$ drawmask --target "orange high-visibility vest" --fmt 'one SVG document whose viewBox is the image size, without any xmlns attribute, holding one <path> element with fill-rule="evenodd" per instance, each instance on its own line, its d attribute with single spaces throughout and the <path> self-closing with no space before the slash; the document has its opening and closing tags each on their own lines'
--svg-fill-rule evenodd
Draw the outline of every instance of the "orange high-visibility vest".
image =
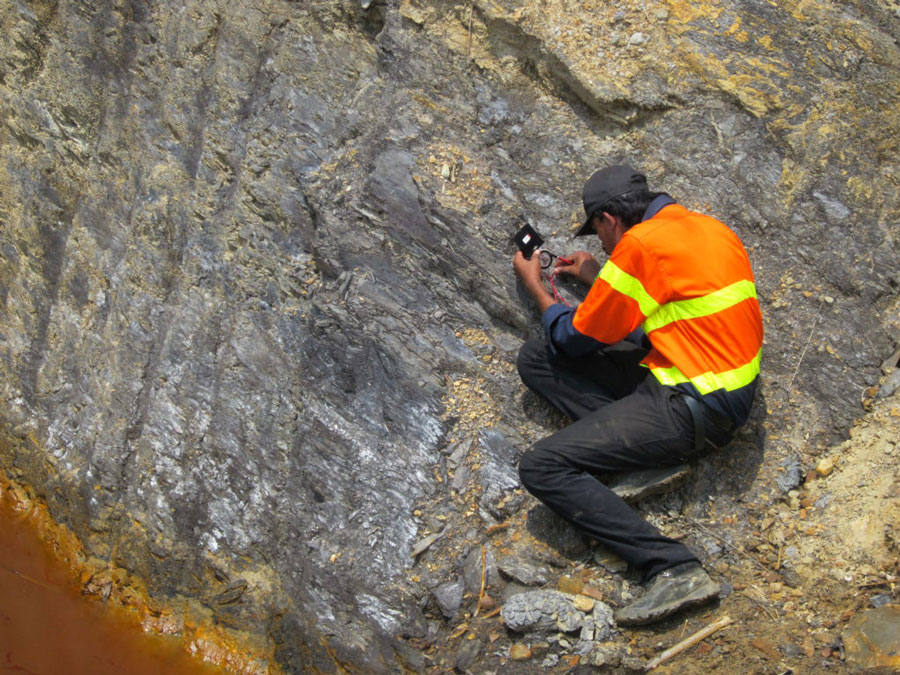
<svg viewBox="0 0 900 675">
<path fill-rule="evenodd" d="M 571 324 L 577 331 L 607 344 L 618 342 L 640 325 L 653 346 L 642 362 L 659 382 L 708 399 L 712 406 L 735 417 L 727 395 L 754 383 L 759 373 L 763 334 L 762 319 L 749 258 L 739 238 L 719 220 L 689 210 L 678 204 L 667 205 L 651 218 L 628 229 L 599 273 L 584 302 L 577 307 Z M 749 409 L 749 401 L 739 407 Z"/>
</svg>

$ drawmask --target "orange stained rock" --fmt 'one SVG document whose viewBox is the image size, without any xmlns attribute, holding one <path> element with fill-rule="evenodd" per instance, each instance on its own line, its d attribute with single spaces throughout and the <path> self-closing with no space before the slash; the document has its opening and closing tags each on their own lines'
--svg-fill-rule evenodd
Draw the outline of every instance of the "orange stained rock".
<svg viewBox="0 0 900 675">
<path fill-rule="evenodd" d="M 149 597 L 142 584 L 122 570 L 88 557 L 77 538 L 65 527 L 54 522 L 43 502 L 30 496 L 27 490 L 0 475 L 0 651 L 5 669 L 38 673 L 89 672 L 96 675 L 128 673 L 134 675 L 210 675 L 223 672 L 255 674 L 279 672 L 269 662 L 269 655 L 241 644 L 240 639 L 219 628 L 161 605 Z"/>
</svg>

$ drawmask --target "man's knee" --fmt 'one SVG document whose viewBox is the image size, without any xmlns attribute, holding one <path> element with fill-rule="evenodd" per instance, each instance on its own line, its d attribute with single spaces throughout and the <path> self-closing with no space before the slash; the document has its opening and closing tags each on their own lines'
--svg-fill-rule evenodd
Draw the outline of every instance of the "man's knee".
<svg viewBox="0 0 900 675">
<path fill-rule="evenodd" d="M 518 464 L 519 477 L 523 485 L 533 494 L 540 493 L 547 479 L 558 465 L 558 459 L 555 454 L 543 447 L 538 443 L 533 446 L 522 455 Z"/>
<path fill-rule="evenodd" d="M 535 379 L 535 375 L 541 371 L 547 368 L 548 357 L 546 345 L 542 339 L 529 339 L 521 346 L 517 359 L 517 368 L 522 381 L 528 385 Z"/>
</svg>

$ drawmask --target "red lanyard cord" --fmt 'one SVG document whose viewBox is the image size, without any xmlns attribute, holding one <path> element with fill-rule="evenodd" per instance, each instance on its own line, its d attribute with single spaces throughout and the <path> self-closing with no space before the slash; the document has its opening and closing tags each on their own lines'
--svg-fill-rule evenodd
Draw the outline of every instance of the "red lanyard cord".
<svg viewBox="0 0 900 675">
<path fill-rule="evenodd" d="M 542 269 L 545 277 L 549 283 L 553 297 L 555 301 L 571 307 L 571 304 L 562 297 L 557 288 L 555 283 L 556 271 L 557 270 L 553 269 L 548 272 Z M 571 261 L 565 258 L 559 257 L 558 259 L 567 264 L 571 264 Z"/>
</svg>

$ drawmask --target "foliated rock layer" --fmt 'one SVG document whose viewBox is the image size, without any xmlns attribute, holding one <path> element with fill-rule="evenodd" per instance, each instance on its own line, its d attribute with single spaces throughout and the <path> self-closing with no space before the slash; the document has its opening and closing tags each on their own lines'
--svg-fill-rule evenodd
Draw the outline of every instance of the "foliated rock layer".
<svg viewBox="0 0 900 675">
<path fill-rule="evenodd" d="M 0 8 L 0 108 L 3 117 L 0 173 L 0 424 L 3 470 L 33 487 L 93 552 L 145 578 L 154 594 L 196 596 L 222 624 L 267 634 L 284 669 L 388 671 L 409 655 L 397 641 L 425 591 L 407 580 L 413 548 L 429 514 L 414 516 L 417 504 L 449 489 L 446 456 L 467 441 L 490 455 L 472 468 L 468 508 L 487 525 L 516 511 L 514 457 L 537 433 L 513 367 L 517 345 L 537 325 L 511 274 L 509 237 L 522 219 L 537 225 L 553 250 L 568 251 L 583 178 L 600 163 L 629 161 L 650 175 L 651 186 L 723 219 L 742 236 L 755 266 L 767 330 L 763 385 L 741 465 L 724 484 L 700 473 L 691 492 L 764 493 L 774 485 L 752 480 L 760 463 L 776 465 L 792 451 L 809 454 L 844 434 L 897 335 L 897 256 L 898 18 L 886 3 L 614 3 L 408 0 L 381 2 L 75 2 L 40 0 Z"/>
</svg>

